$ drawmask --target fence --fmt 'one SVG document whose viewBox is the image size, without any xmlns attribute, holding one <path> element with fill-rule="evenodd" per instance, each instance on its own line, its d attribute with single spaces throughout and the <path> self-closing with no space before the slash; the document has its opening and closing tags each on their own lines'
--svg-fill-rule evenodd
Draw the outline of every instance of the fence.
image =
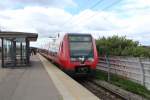
<svg viewBox="0 0 150 100">
<path fill-rule="evenodd" d="M 109 65 L 106 58 L 107 57 L 100 57 L 99 59 L 99 63 L 97 68 L 101 70 L 108 71 L 115 74 L 120 75 L 133 81 L 141 84 L 145 86 L 149 89 L 150 89 L 150 60 L 149 58 L 127 57 L 109 57 Z"/>
</svg>

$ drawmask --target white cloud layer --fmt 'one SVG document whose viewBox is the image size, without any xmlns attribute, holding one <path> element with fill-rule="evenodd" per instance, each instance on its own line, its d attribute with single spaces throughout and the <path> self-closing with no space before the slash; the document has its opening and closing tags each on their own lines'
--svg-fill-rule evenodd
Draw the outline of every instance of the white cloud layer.
<svg viewBox="0 0 150 100">
<path fill-rule="evenodd" d="M 130 12 L 125 12 L 125 13 L 130 15 L 130 17 L 120 17 L 120 13 L 113 11 L 112 12 L 108 11 L 95 11 L 88 9 L 85 10 L 79 13 L 80 14 L 73 15 L 65 11 L 64 9 L 60 8 L 35 6 L 31 7 L 31 6 L 26 7 L 18 9 L 10 9 L 0 10 L 0 26 L 3 30 L 16 31 L 35 32 L 39 33 L 39 37 L 47 37 L 57 32 L 80 32 L 87 33 L 91 32 L 96 38 L 100 36 L 109 36 L 113 35 L 126 36 L 135 40 L 140 40 L 141 43 L 145 44 L 150 45 L 150 40 L 149 42 L 150 34 L 150 18 L 150 13 L 146 11 L 143 10 L 137 13 L 136 14 L 132 13 L 132 17 Z M 147 3 L 143 2 L 145 0 L 132 0 L 136 2 L 136 4 L 130 4 L 129 1 L 131 0 L 127 0 L 126 4 L 119 9 L 123 9 L 126 8 L 131 9 L 131 7 L 136 6 L 133 8 L 140 7 L 145 7 L 150 6 L 150 2 L 147 0 L 148 2 Z M 31 2 L 28 1 L 30 0 L 14 0 L 14 2 L 18 2 L 20 3 L 24 1 L 25 4 L 32 3 L 36 2 L 42 5 L 48 4 L 48 0 L 47 2 L 42 2 L 45 0 L 31 0 Z M 61 0 L 67 4 L 70 4 L 75 5 L 72 0 Z M 5 4 L 0 3 L 0 6 Z M 137 12 L 137 9 L 134 10 Z"/>
<path fill-rule="evenodd" d="M 72 0 L 5 0 L 5 2 L 0 2 L 0 9 L 15 9 L 19 7 L 20 8 L 22 8 L 28 6 L 35 6 L 48 7 L 52 7 L 63 8 L 67 6 L 77 6 L 77 4 Z"/>
</svg>

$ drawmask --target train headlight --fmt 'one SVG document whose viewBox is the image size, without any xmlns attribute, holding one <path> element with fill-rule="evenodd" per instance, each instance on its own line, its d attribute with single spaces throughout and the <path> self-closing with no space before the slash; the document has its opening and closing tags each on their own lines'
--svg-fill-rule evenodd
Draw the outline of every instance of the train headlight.
<svg viewBox="0 0 150 100">
<path fill-rule="evenodd" d="M 92 62 L 93 60 L 94 62 L 94 58 L 88 58 L 88 60 Z"/>
<path fill-rule="evenodd" d="M 76 58 L 71 58 L 71 61 L 76 61 Z"/>
</svg>

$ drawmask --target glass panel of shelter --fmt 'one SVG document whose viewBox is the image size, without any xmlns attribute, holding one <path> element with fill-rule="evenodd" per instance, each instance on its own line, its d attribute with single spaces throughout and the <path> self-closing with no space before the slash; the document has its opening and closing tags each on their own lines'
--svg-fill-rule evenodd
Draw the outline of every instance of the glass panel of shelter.
<svg viewBox="0 0 150 100">
<path fill-rule="evenodd" d="M 14 43 L 10 38 L 5 39 L 7 38 L 5 38 L 3 41 L 3 49 L 4 59 L 3 57 L 4 62 L 4 66 L 7 66 L 5 67 L 10 66 L 15 66 L 15 53 L 14 55 L 15 51 L 14 53 L 14 47 L 13 49 L 14 45 L 13 47 Z"/>
<path fill-rule="evenodd" d="M 14 41 L 16 41 L 16 62 L 17 66 L 21 66 L 26 65 L 26 45 L 25 38 L 18 38 Z"/>
<path fill-rule="evenodd" d="M 4 67 L 10 67 L 21 66 L 26 65 L 26 43 L 25 38 L 4 38 L 3 43 L 3 48 L 4 60 L 3 58 L 4 62 Z"/>
<path fill-rule="evenodd" d="M 26 64 L 27 62 L 26 57 L 27 59 L 26 55 L 27 57 L 26 52 L 26 42 L 22 42 L 21 46 L 22 45 L 21 53 L 22 57 L 21 58 L 22 64 Z"/>
</svg>

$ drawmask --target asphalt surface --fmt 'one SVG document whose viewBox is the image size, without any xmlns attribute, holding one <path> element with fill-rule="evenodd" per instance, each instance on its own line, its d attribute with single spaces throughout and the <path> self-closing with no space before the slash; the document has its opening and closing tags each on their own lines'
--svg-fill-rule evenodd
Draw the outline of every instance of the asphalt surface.
<svg viewBox="0 0 150 100">
<path fill-rule="evenodd" d="M 62 100 L 62 98 L 60 94 L 57 90 L 54 84 L 51 79 L 48 75 L 41 62 L 38 56 L 35 56 L 31 57 L 31 64 L 30 68 L 29 66 L 21 68 L 9 69 L 10 68 L 4 69 L 0 68 L 0 100 Z"/>
</svg>

